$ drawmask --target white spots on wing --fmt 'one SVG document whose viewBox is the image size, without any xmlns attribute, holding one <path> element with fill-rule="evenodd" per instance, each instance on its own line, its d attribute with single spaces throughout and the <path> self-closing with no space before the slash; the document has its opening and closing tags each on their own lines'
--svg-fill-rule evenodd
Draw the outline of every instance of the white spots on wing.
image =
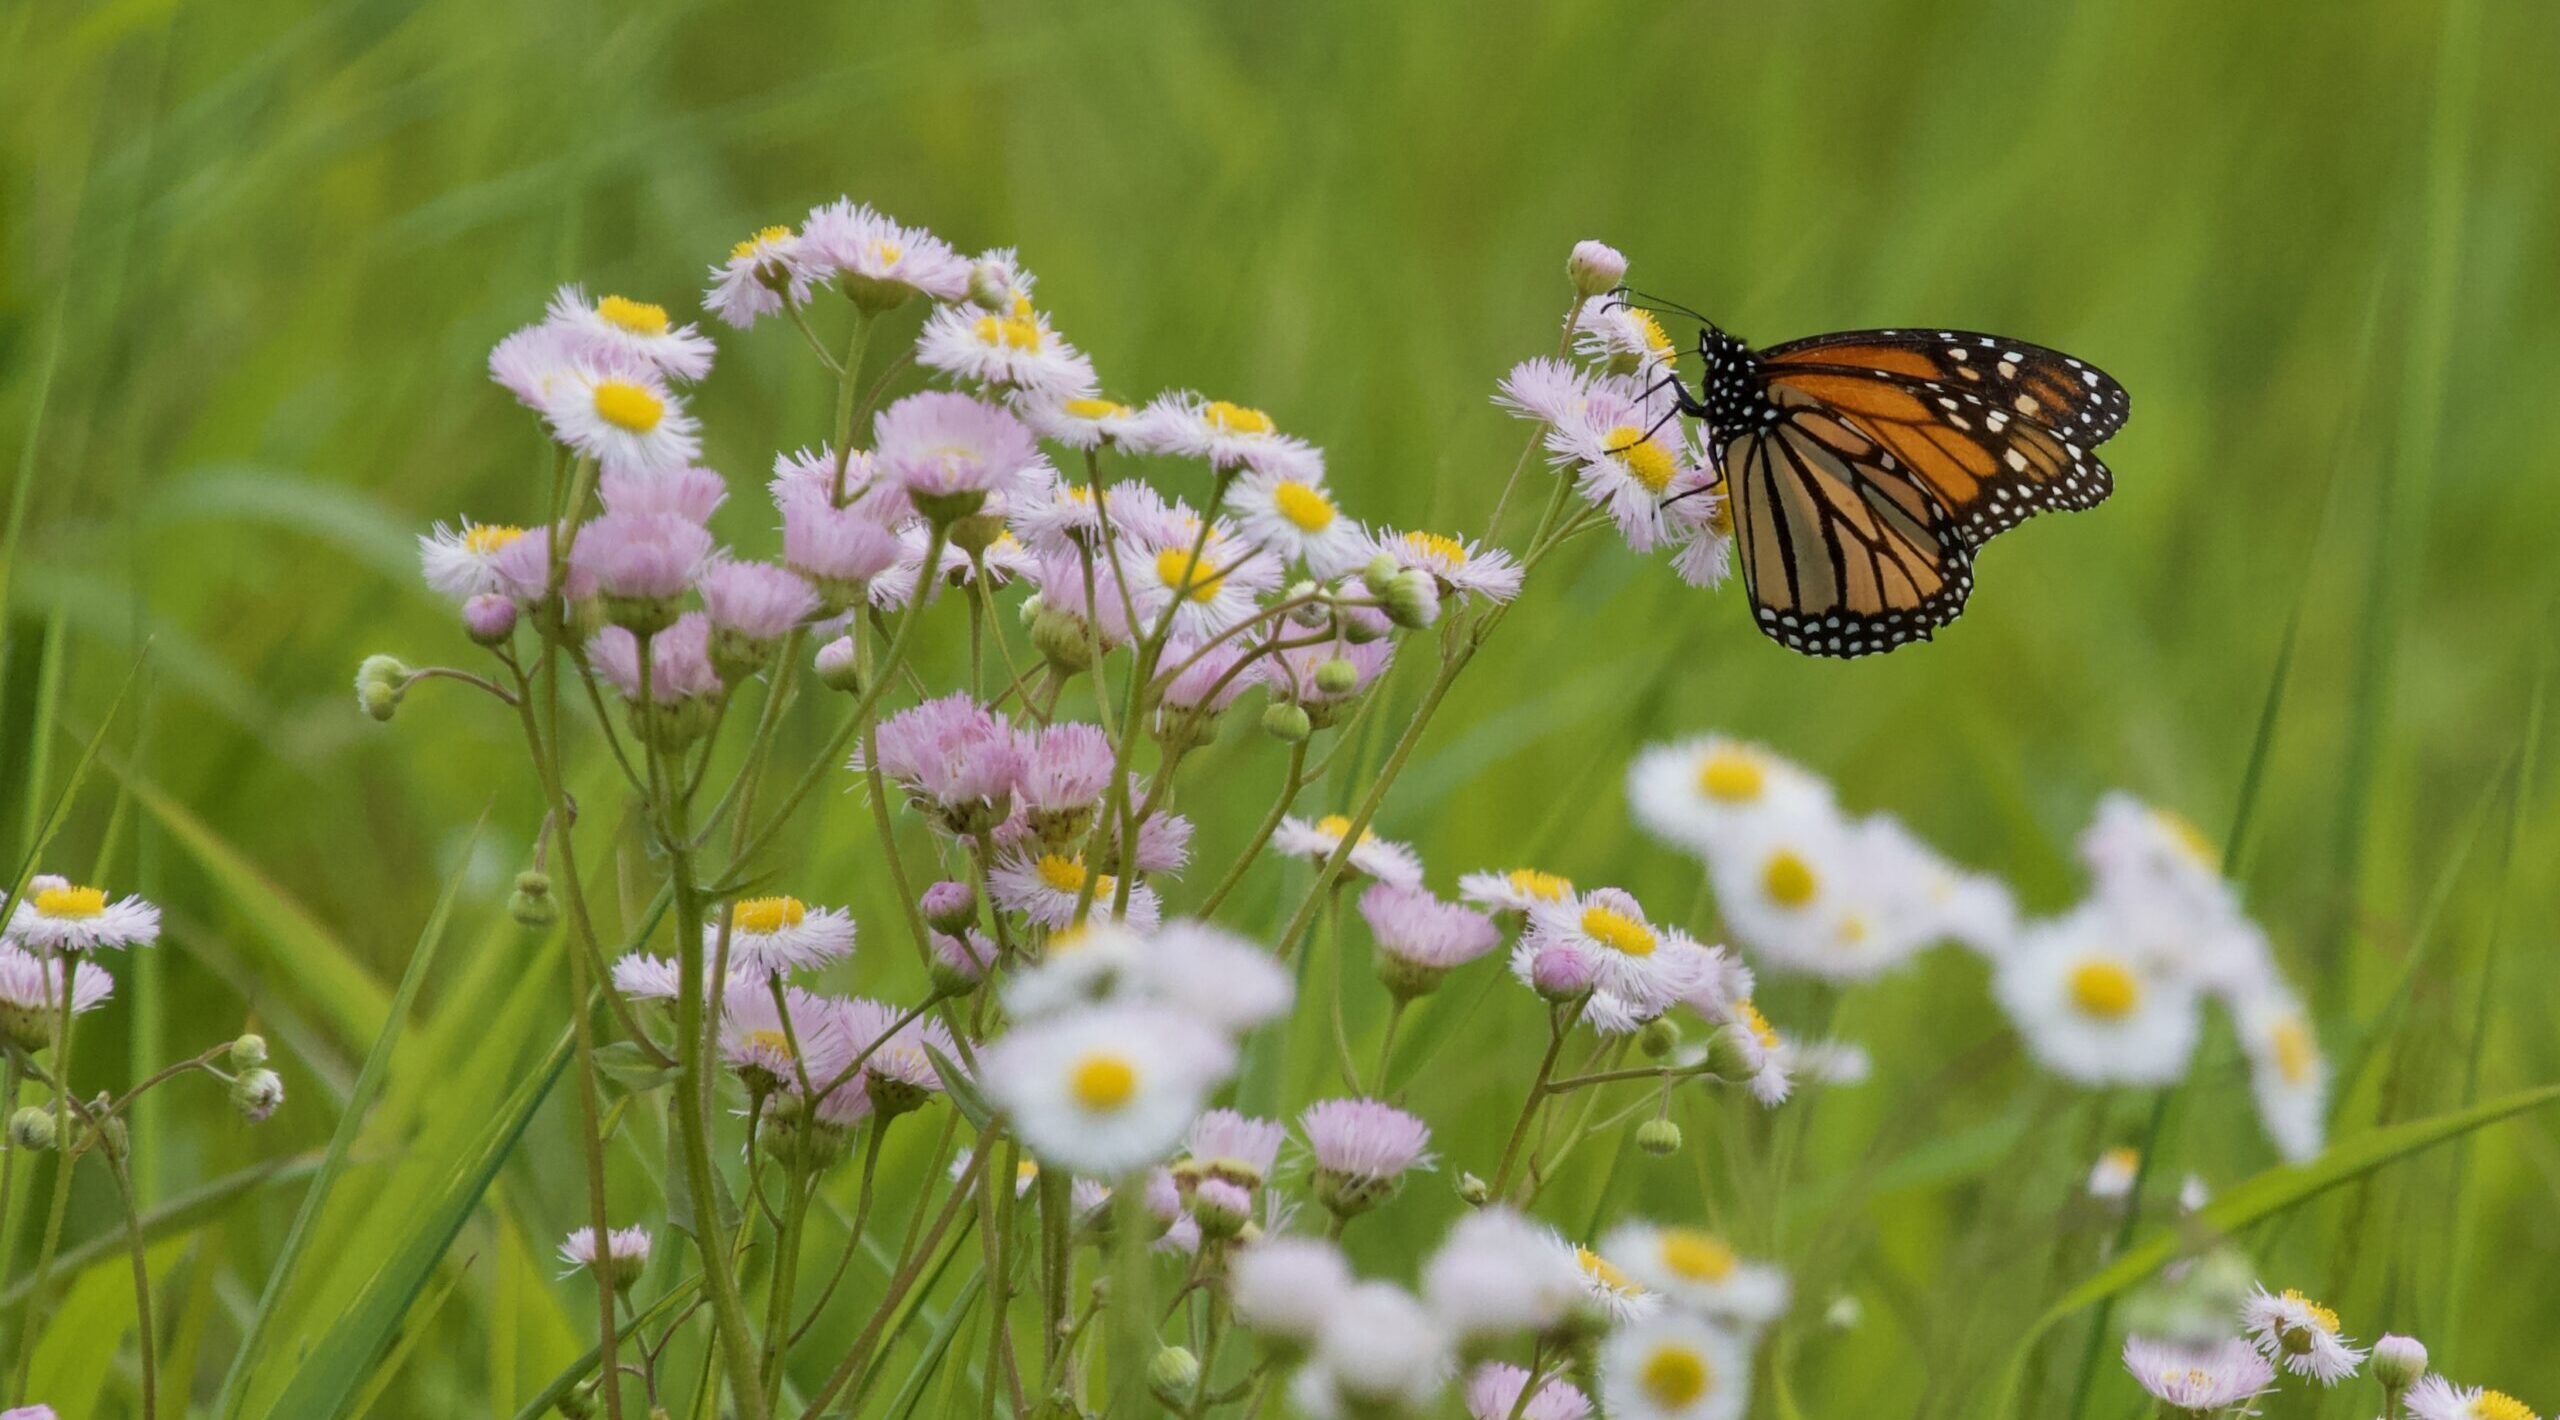
<svg viewBox="0 0 2560 1420">
<path fill-rule="evenodd" d="M 2012 471 L 2024 473 L 2030 464 L 2024 453 L 2013 447 L 2007 451 L 2004 461 Z M 2007 491 L 2003 489 L 1999 491 L 2004 499 Z"/>
<path fill-rule="evenodd" d="M 2041 405 L 2033 396 L 2022 394 L 2015 398 L 2014 406 L 2019 413 L 2033 417 L 2041 411 Z"/>
<path fill-rule="evenodd" d="M 1996 368 L 1999 376 L 2004 379 L 2014 379 L 2017 374 L 2017 366 L 2012 360 L 2003 360 L 1997 364 Z"/>
</svg>

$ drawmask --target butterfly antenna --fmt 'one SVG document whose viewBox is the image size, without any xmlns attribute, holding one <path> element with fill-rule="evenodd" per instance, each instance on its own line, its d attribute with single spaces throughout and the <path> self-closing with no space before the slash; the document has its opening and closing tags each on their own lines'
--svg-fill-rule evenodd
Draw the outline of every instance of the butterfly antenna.
<svg viewBox="0 0 2560 1420">
<path fill-rule="evenodd" d="M 1681 315 L 1697 321 L 1711 329 L 1718 328 L 1710 318 L 1684 305 L 1622 285 L 1613 292 L 1621 304 L 1634 305 L 1644 309 Z"/>
</svg>

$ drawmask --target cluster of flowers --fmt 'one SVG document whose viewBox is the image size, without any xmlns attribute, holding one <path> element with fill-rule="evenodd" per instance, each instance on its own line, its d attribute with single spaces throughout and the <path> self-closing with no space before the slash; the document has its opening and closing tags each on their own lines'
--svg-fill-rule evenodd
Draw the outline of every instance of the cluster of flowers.
<svg viewBox="0 0 2560 1420">
<path fill-rule="evenodd" d="M 793 1257 L 806 1190 L 862 1143 L 861 1205 L 890 1124 L 941 1099 L 976 1135 L 952 1166 L 950 1212 L 997 1189 L 1037 1203 L 1050 1385 L 1073 1387 L 1083 1364 L 1063 1298 L 1084 1247 L 1101 1277 L 1135 1241 L 1184 1271 L 1177 1299 L 1209 1299 L 1203 1355 L 1165 1346 L 1148 1380 L 1187 1415 L 1286 1385 L 1311 1410 L 1372 1415 L 1422 1405 L 1455 1383 L 1478 1415 L 1580 1416 L 1593 1383 L 1615 1414 L 1720 1417 L 1740 1412 L 1755 1336 L 1786 1304 L 1784 1278 L 1695 1229 L 1627 1227 L 1577 1248 L 1518 1212 L 1561 1156 L 1548 1113 L 1577 1089 L 1711 1077 L 1784 1099 L 1789 1052 L 1751 1004 L 1749 970 L 1649 915 L 1631 896 L 1527 870 L 1469 875 L 1451 901 L 1426 888 L 1417 855 L 1366 830 L 1383 782 L 1358 815 L 1295 816 L 1311 738 L 1351 727 L 1415 630 L 1439 627 L 1438 672 L 1454 676 L 1545 554 L 1581 530 L 1614 521 L 1638 551 L 1675 543 L 1684 575 L 1711 577 L 1728 533 L 1689 431 L 1657 440 L 1670 404 L 1628 392 L 1669 357 L 1658 326 L 1601 296 L 1625 262 L 1594 242 L 1574 252 L 1568 337 L 1586 363 L 1531 362 L 1505 383 L 1501 403 L 1534 417 L 1560 468 L 1538 529 L 1518 551 L 1460 536 L 1364 526 L 1337 507 L 1320 450 L 1256 408 L 1182 391 L 1124 404 L 1034 300 L 1034 279 L 1009 249 L 967 258 L 937 237 L 845 200 L 743 241 L 713 272 L 706 308 L 738 329 L 780 318 L 802 335 L 842 392 L 830 440 L 776 456 L 767 489 L 779 552 L 745 557 L 710 531 L 730 489 L 708 466 L 685 389 L 710 373 L 713 342 L 655 305 L 563 287 L 542 319 L 497 344 L 491 375 L 543 421 L 556 451 L 548 516 L 529 527 L 461 521 L 420 538 L 423 571 L 503 677 L 369 659 L 356 678 L 362 708 L 386 720 L 423 678 L 463 680 L 516 705 L 588 701 L 673 879 L 676 954 L 631 950 L 606 973 L 616 1017 L 679 1090 L 678 1141 L 697 1188 L 709 1181 L 710 1059 L 744 1102 L 746 1192 L 782 1181 L 785 1201 L 742 1216 Z M 1356 1281 L 1334 1238 L 1430 1164 L 1430 1126 L 1395 1102 L 1393 1040 L 1404 1009 L 1509 940 L 1512 974 L 1548 1003 L 1555 1041 L 1492 1183 L 1462 1174 L 1458 1194 L 1472 1206 L 1412 1294 L 1384 1280 Z M 745 890 L 752 861 L 839 762 L 869 800 L 931 988 L 910 1007 L 828 989 L 855 971 L 852 912 Z M 1390 1016 L 1374 1073 L 1340 1060 L 1341 1092 L 1272 1119 L 1217 1106 L 1254 1031 L 1290 1014 L 1296 953 L 1320 904 L 1336 951 L 1346 903 L 1366 922 Z M 1284 797 L 1205 898 L 1182 889 L 1194 827 L 1174 806 L 1179 769 L 1258 690 L 1258 728 L 1292 749 Z M 827 758 L 760 823 L 748 817 L 776 709 L 803 674 L 853 706 Z M 767 685 L 741 778 L 710 815 L 737 814 L 732 862 L 696 876 L 693 804 L 734 699 Z M 1317 865 L 1317 886 L 1273 942 L 1207 920 L 1264 851 Z M 602 1198 L 559 1255 L 605 1285 L 600 1326 L 648 1271 L 652 1232 L 608 1223 Z M 515 905 L 528 923 L 559 920 L 543 859 L 570 848 L 558 735 L 523 716 L 552 810 Z M 882 704 L 917 677 L 918 625 L 937 600 L 966 604 L 967 688 Z M 908 358 L 939 385 L 870 408 L 865 356 L 885 316 L 924 305 Z M 1682 1009 L 1709 1026 L 1691 1058 L 1617 1071 L 1640 1034 Z M 1128 459 L 1178 459 L 1207 491 L 1197 504 L 1122 474 Z M 723 1349 L 748 1328 L 723 1265 L 710 1268 L 706 1314 Z M 749 1414 L 784 1358 L 747 1342 L 729 1386 Z M 1220 1378 L 1213 1345 L 1229 1318 L 1262 1346 L 1253 1370 Z M 925 827 L 940 879 L 909 892 L 900 825 Z M 1591 421 L 1643 414 L 1643 438 L 1617 449 Z M 994 605 L 1012 591 L 1029 654 L 1018 657 Z M 811 322 L 833 308 L 852 328 L 839 355 Z M 1584 1075 L 1551 1073 L 1575 1033 L 1588 1037 Z M 1679 1147 L 1660 1112 L 1640 1137 L 1656 1153 Z M 570 924 L 600 950 L 571 875 Z M 1321 1240 L 1295 1227 L 1310 1203 L 1332 1222 Z M 1079 677 L 1091 680 L 1090 718 L 1065 712 Z M 788 1263 L 767 1308 L 790 1314 Z M 639 1370 L 654 1398 L 660 1341 Z M 988 1224 L 1007 1248 L 1009 1201 Z"/>
<path fill-rule="evenodd" d="M 2246 915 L 2214 852 L 2185 820 L 2120 793 L 2106 796 L 2078 845 L 2093 882 L 2083 903 L 2050 920 L 2023 920 L 2005 884 L 1947 862 L 1888 815 L 1850 816 L 1839 807 L 1829 783 L 1758 746 L 1712 736 L 1649 748 L 1631 768 L 1628 791 L 1637 816 L 1655 835 L 1702 858 L 1731 938 L 1768 968 L 1840 982 L 1872 979 L 1937 943 L 1961 943 L 1991 964 L 1994 994 L 2037 1061 L 2059 1076 L 2088 1086 L 2163 1085 L 2184 1077 L 2195 1054 L 2206 1000 L 2219 1001 L 2229 1012 L 2249 1062 L 2261 1122 L 2282 1155 L 2297 1160 L 2317 1155 L 2323 1145 L 2329 1074 L 2302 1002 L 2282 978 L 2264 932 Z"/>
<path fill-rule="evenodd" d="M 2294 1290 L 2274 1293 L 2254 1286 L 2238 1306 L 2239 1334 L 2208 1340 L 2128 1336 L 2121 1356 L 2134 1381 L 2161 1404 L 2163 1414 L 2190 1420 L 2208 1420 L 2256 1414 L 2251 1402 L 2275 1389 L 2278 1369 L 2331 1387 L 2356 1375 L 2369 1361 L 2372 1378 L 2382 1392 L 2384 1416 L 2396 1420 L 2538 1420 L 2530 1406 L 2504 1392 L 2460 1384 L 2428 1370 L 2429 1350 L 2415 1337 L 2387 1333 L 2367 1351 L 2344 1336 L 2336 1312 Z"/>
</svg>

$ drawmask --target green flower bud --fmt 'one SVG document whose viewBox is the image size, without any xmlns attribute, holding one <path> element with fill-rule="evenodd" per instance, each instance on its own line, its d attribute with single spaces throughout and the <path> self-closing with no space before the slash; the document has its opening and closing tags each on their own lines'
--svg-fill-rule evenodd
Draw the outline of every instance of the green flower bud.
<svg viewBox="0 0 2560 1420">
<path fill-rule="evenodd" d="M 360 665 L 355 682 L 360 708 L 376 721 L 387 722 L 392 719 L 403 697 L 410 674 L 408 668 L 395 657 L 378 654 L 366 657 Z"/>
<path fill-rule="evenodd" d="M 1159 1400 L 1174 1408 L 1187 1407 L 1200 1376 L 1200 1363 L 1191 1351 L 1178 1346 L 1160 1348 L 1149 1364 L 1147 1378 L 1151 1390 Z"/>
<path fill-rule="evenodd" d="M 1437 620 L 1441 609 L 1437 584 L 1430 574 L 1419 569 L 1408 569 L 1390 581 L 1385 592 L 1379 593 L 1382 609 L 1392 622 L 1409 630 L 1426 629 Z"/>
<path fill-rule="evenodd" d="M 50 1150 L 57 1142 L 56 1121 L 51 1111 L 39 1106 L 29 1105 L 19 1109 L 10 1117 L 8 1138 L 12 1148 L 34 1152 Z"/>
<path fill-rule="evenodd" d="M 270 1117 L 285 1099 L 285 1088 L 280 1078 L 273 1070 L 253 1069 L 235 1077 L 230 1093 L 232 1104 L 249 1123 L 262 1123 Z M 121 1123 L 120 1118 L 109 1123 Z"/>
<path fill-rule="evenodd" d="M 1666 1017 L 1658 1017 L 1645 1024 L 1639 1034 L 1638 1045 L 1640 1051 L 1648 1058 L 1658 1060 L 1668 1057 L 1680 1044 L 1681 1034 L 1678 1024 Z"/>
<path fill-rule="evenodd" d="M 979 511 L 954 521 L 949 534 L 951 545 L 967 555 L 981 554 L 996 543 L 1007 529 L 1003 515 Z"/>
<path fill-rule="evenodd" d="M 1490 1200 L 1490 1188 L 1486 1181 L 1473 1173 L 1462 1172 L 1457 1179 L 1454 1189 L 1461 1201 L 1472 1207 L 1481 1207 Z"/>
<path fill-rule="evenodd" d="M 1092 665 L 1094 642 L 1090 625 L 1085 618 L 1068 612 L 1044 608 L 1030 622 L 1030 639 L 1047 664 L 1058 671 L 1071 674 L 1086 670 Z"/>
<path fill-rule="evenodd" d="M 813 661 L 815 673 L 820 682 L 829 689 L 844 693 L 857 693 L 862 689 L 856 647 L 851 637 L 839 637 L 818 648 Z"/>
<path fill-rule="evenodd" d="M 269 1058 L 267 1044 L 261 1035 L 246 1033 L 236 1039 L 230 1047 L 229 1060 L 234 1070 L 246 1070 L 263 1066 Z"/>
<path fill-rule="evenodd" d="M 1368 563 L 1361 574 L 1363 585 L 1373 598 L 1384 600 L 1389 588 L 1402 570 L 1401 565 L 1392 555 L 1380 552 Z"/>
<path fill-rule="evenodd" d="M 1299 743 L 1307 739 L 1313 731 L 1312 719 L 1306 709 L 1294 703 L 1286 701 L 1273 701 L 1266 709 L 1262 718 L 1263 729 L 1274 738 L 1286 743 Z"/>
<path fill-rule="evenodd" d="M 1314 680 L 1317 689 L 1326 695 L 1336 697 L 1347 695 L 1357 688 L 1359 681 L 1358 667 L 1348 659 L 1337 657 L 1322 662 L 1315 671 Z"/>
<path fill-rule="evenodd" d="M 1683 1140 L 1682 1130 L 1677 1123 L 1668 1119 L 1653 1119 L 1641 1124 L 1635 1132 L 1636 1146 L 1649 1156 L 1660 1158 L 1674 1155 L 1680 1150 Z"/>
<path fill-rule="evenodd" d="M 519 874 L 508 904 L 510 914 L 519 924 L 534 928 L 545 928 L 558 920 L 559 910 L 548 875 L 538 871 L 528 870 Z"/>
</svg>

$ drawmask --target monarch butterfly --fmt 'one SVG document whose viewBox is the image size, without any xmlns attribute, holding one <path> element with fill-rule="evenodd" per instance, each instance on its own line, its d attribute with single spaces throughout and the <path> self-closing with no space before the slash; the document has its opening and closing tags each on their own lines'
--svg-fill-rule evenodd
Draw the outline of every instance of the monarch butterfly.
<svg viewBox="0 0 2560 1420">
<path fill-rule="evenodd" d="M 2040 511 L 2093 507 L 2112 492 L 2112 475 L 2091 451 L 2125 424 L 2130 400 L 2120 383 L 2081 360 L 2043 346 L 1967 331 L 1886 329 L 1821 335 L 1757 350 L 1698 316 L 1704 369 L 1695 390 L 1673 382 L 1679 410 L 1705 421 L 1756 624 L 1767 636 L 1801 653 L 1845 658 L 1888 651 L 1955 619 L 1972 588 L 1971 557 L 1987 540 Z"/>
</svg>

